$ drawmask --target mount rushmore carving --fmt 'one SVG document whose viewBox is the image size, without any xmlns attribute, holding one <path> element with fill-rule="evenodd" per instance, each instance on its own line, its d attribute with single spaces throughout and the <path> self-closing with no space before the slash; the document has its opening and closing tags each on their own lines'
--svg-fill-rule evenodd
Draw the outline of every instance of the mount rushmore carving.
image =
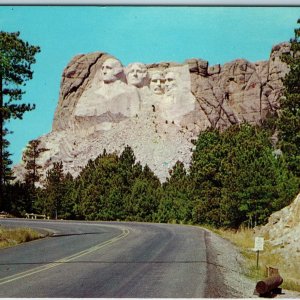
<svg viewBox="0 0 300 300">
<path fill-rule="evenodd" d="M 209 127 L 217 128 L 222 130 L 233 124 L 237 124 L 245 121 L 254 124 L 260 124 L 268 115 L 279 108 L 278 102 L 283 90 L 282 80 L 288 71 L 288 66 L 279 59 L 282 54 L 290 51 L 290 43 L 283 43 L 273 47 L 269 60 L 255 63 L 240 59 L 221 65 L 209 66 L 207 61 L 199 59 L 189 59 L 182 63 L 167 62 L 150 64 L 134 63 L 125 66 L 117 59 L 106 53 L 98 52 L 74 57 L 65 69 L 62 76 L 60 95 L 54 118 L 52 132 L 39 138 L 42 146 L 50 149 L 41 155 L 39 162 L 47 170 L 55 161 L 63 161 L 65 170 L 76 176 L 89 159 L 95 159 L 103 150 L 120 153 L 127 144 L 132 147 L 138 161 L 149 166 L 163 181 L 167 178 L 168 172 L 178 159 L 188 165 L 190 161 L 193 145 L 191 141 L 197 138 L 199 133 Z M 20 177 L 24 171 L 21 163 L 14 171 Z"/>
<path fill-rule="evenodd" d="M 124 68 L 119 60 L 112 58 L 108 58 L 103 63 L 101 67 L 97 69 L 94 77 L 89 85 L 79 98 L 74 111 L 74 125 L 77 131 L 81 131 L 92 130 L 93 132 L 102 130 L 106 131 L 111 129 L 114 123 L 118 123 L 127 118 L 131 118 L 152 112 L 156 112 L 157 117 L 174 124 L 180 125 L 183 118 L 189 113 L 195 110 L 196 99 L 191 92 L 191 83 L 188 65 L 169 67 L 163 71 L 158 69 L 148 71 L 146 65 L 139 63 L 133 63 Z"/>
</svg>

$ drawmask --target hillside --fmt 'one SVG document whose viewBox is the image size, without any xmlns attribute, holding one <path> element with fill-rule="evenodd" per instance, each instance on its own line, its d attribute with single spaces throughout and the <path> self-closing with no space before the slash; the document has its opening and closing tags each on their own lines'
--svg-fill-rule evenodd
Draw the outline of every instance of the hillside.
<svg viewBox="0 0 300 300">
<path fill-rule="evenodd" d="M 148 165 L 162 181 L 166 180 L 172 167 L 179 159 L 187 166 L 190 162 L 193 143 L 199 133 L 209 127 L 223 130 L 231 125 L 246 122 L 253 124 L 261 124 L 268 114 L 274 113 L 279 107 L 278 101 L 283 89 L 282 80 L 288 71 L 288 66 L 279 59 L 281 55 L 290 51 L 290 43 L 282 43 L 272 48 L 269 60 L 252 63 L 244 59 L 238 59 L 223 65 L 209 66 L 209 62 L 202 59 L 188 59 L 182 63 L 169 62 L 148 64 L 135 63 L 125 66 L 117 59 L 106 53 L 98 52 L 75 56 L 66 67 L 62 74 L 60 94 L 51 132 L 38 138 L 41 142 L 41 146 L 50 150 L 43 153 L 38 162 L 42 166 L 45 173 L 54 162 L 62 161 L 66 172 L 76 176 L 89 159 L 94 159 L 105 149 L 109 152 L 117 152 L 119 155 L 127 144 L 133 149 L 137 159 L 144 165 Z M 20 164 L 14 168 L 15 175 L 20 179 L 24 173 L 24 166 Z"/>
</svg>

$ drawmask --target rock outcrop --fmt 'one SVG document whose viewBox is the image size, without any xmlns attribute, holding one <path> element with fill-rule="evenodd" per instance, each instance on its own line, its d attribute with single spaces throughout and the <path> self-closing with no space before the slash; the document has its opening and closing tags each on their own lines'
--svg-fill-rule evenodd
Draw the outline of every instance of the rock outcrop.
<svg viewBox="0 0 300 300">
<path fill-rule="evenodd" d="M 260 234 L 268 236 L 268 238 L 274 246 L 281 246 L 277 250 L 282 248 L 281 252 L 288 250 L 289 253 L 293 252 L 296 257 L 297 253 L 300 258 L 300 193 L 296 198 L 291 204 L 276 212 L 271 215 L 268 220 L 267 224 L 259 229 L 258 230 Z"/>
<path fill-rule="evenodd" d="M 300 263 L 300 193 L 296 198 L 290 205 L 285 207 L 281 210 L 274 213 L 270 216 L 266 225 L 257 230 L 260 234 L 266 236 L 270 242 L 273 246 L 277 246 L 274 251 L 280 253 L 288 259 L 293 258 L 293 260 L 290 260 L 293 265 L 295 259 Z"/>
<path fill-rule="evenodd" d="M 115 151 L 119 154 L 127 144 L 132 147 L 138 160 L 143 164 L 147 164 L 164 181 L 170 169 L 178 159 L 188 165 L 190 161 L 193 145 L 192 141 L 202 131 L 211 126 L 222 130 L 233 124 L 237 124 L 245 121 L 254 124 L 261 124 L 268 114 L 276 111 L 279 107 L 278 100 L 283 91 L 282 79 L 288 71 L 287 65 L 280 60 L 281 54 L 290 51 L 290 43 L 283 43 L 273 47 L 268 61 L 252 63 L 244 59 L 238 59 L 223 65 L 210 66 L 207 61 L 199 59 L 188 59 L 183 63 L 168 62 L 148 64 L 134 63 L 124 67 L 119 60 L 106 53 L 98 52 L 74 57 L 63 72 L 59 99 L 54 118 L 52 132 L 39 138 L 42 146 L 51 149 L 42 154 L 39 161 L 46 171 L 55 161 L 62 161 L 66 171 L 76 176 L 89 159 L 94 159 L 105 149 L 109 152 Z M 14 168 L 17 175 L 22 173 L 22 164 Z"/>
</svg>

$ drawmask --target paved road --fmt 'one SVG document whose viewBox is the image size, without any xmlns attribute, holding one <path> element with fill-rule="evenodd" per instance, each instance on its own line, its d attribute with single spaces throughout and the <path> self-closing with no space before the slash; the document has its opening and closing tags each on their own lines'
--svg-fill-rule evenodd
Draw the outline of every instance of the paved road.
<svg viewBox="0 0 300 300">
<path fill-rule="evenodd" d="M 230 297 L 216 262 L 213 246 L 209 242 L 209 232 L 190 226 L 185 226 L 161 224 L 102 222 L 81 222 L 26 220 L 17 219 L 13 220 L 2 219 L 0 225 L 13 226 L 23 226 L 50 229 L 54 235 L 43 239 L 0 250 L 0 297 L 70 297 L 137 298 L 163 298 L 170 297 L 174 298 L 205 297 Z"/>
</svg>

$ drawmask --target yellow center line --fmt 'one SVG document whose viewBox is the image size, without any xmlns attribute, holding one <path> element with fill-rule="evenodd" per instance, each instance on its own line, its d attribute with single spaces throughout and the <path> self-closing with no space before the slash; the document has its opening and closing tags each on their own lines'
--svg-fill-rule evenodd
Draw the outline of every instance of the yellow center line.
<svg viewBox="0 0 300 300">
<path fill-rule="evenodd" d="M 88 249 L 84 250 L 72 255 L 58 260 L 52 263 L 42 266 L 26 271 L 0 279 L 0 286 L 22 278 L 30 276 L 53 268 L 62 264 L 76 259 L 83 256 L 94 252 L 106 246 L 116 242 L 124 238 L 129 234 L 129 230 L 127 229 L 123 229 L 121 234 L 111 239 L 101 243 Z"/>
</svg>

